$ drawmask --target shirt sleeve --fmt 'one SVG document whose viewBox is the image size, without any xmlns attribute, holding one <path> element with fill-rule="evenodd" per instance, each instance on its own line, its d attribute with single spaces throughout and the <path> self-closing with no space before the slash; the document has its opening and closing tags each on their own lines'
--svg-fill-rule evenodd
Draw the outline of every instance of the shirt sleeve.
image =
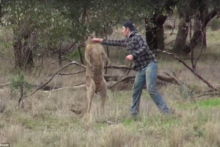
<svg viewBox="0 0 220 147">
<path fill-rule="evenodd" d="M 102 43 L 104 45 L 112 46 L 116 46 L 127 47 L 127 40 L 126 39 L 120 40 L 108 40 L 104 39 Z"/>
</svg>

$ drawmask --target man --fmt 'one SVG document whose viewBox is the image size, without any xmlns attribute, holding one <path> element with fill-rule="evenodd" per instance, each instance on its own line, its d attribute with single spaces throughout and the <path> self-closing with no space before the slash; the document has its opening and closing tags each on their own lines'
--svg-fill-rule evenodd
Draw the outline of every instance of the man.
<svg viewBox="0 0 220 147">
<path fill-rule="evenodd" d="M 131 108 L 131 114 L 136 117 L 139 113 L 139 107 L 142 90 L 143 89 L 145 84 L 146 84 L 147 90 L 149 93 L 151 97 L 159 109 L 162 113 L 169 113 L 171 112 L 163 98 L 158 91 L 156 85 L 158 69 L 157 62 L 155 56 L 149 48 L 148 44 L 146 42 L 140 34 L 136 31 L 136 27 L 134 25 L 130 20 L 123 25 L 122 32 L 123 34 L 126 38 L 123 40 L 107 40 L 100 38 L 93 38 L 92 41 L 94 42 L 101 43 L 104 45 L 115 46 L 119 46 L 126 47 L 129 53 L 126 57 L 127 60 L 135 62 L 134 63 L 134 70 L 137 70 L 133 89 L 133 96 L 132 94 L 133 102 Z"/>
</svg>

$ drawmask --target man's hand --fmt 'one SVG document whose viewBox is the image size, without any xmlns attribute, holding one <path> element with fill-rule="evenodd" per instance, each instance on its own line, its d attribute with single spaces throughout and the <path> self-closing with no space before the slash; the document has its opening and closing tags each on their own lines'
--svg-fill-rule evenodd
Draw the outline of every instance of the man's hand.
<svg viewBox="0 0 220 147">
<path fill-rule="evenodd" d="M 92 38 L 92 42 L 98 43 L 102 43 L 103 42 L 103 38 Z"/>
<path fill-rule="evenodd" d="M 129 54 L 131 55 L 127 55 L 126 58 L 127 60 L 132 61 L 133 61 L 133 57 L 134 59 L 133 55 Z"/>
</svg>

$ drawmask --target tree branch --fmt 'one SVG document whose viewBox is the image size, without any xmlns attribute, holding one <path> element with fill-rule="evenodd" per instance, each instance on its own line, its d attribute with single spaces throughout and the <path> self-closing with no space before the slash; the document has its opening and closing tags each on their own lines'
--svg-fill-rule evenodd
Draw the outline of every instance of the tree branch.
<svg viewBox="0 0 220 147">
<path fill-rule="evenodd" d="M 157 50 L 157 51 L 171 56 L 175 59 L 181 63 L 188 69 L 198 78 L 202 81 L 209 87 L 214 90 L 217 91 L 217 89 L 210 83 L 206 80 L 200 75 L 196 72 L 182 60 L 178 57 L 172 53 L 167 51 L 159 50 Z"/>
<path fill-rule="evenodd" d="M 208 14 L 207 15 L 205 18 L 204 22 L 202 27 L 205 28 L 211 19 L 217 15 L 217 10 L 213 9 L 215 10 L 213 10 Z"/>
<path fill-rule="evenodd" d="M 122 82 L 126 80 L 134 78 L 134 76 L 127 76 L 125 77 L 124 77 L 115 83 L 109 86 L 110 89 Z"/>
<path fill-rule="evenodd" d="M 51 82 L 54 77 L 58 74 L 60 73 L 58 72 L 60 72 L 66 68 L 71 65 L 75 65 L 79 66 L 83 68 L 85 68 L 85 66 L 75 61 L 73 61 L 65 65 L 61 68 L 56 71 L 49 79 L 50 80 L 48 80 L 44 83 L 41 85 L 30 94 L 25 96 L 24 98 L 23 96 L 23 99 L 29 97 L 27 96 L 32 96 L 33 95 L 39 90 L 43 88 L 50 82 Z"/>
<path fill-rule="evenodd" d="M 119 69 L 127 70 L 131 70 L 132 68 L 125 65 L 109 65 L 104 67 L 106 68 Z"/>
</svg>

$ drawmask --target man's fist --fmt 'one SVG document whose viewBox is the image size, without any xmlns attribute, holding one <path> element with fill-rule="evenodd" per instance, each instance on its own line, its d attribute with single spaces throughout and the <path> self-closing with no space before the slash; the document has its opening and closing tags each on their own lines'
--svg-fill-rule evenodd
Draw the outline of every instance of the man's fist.
<svg viewBox="0 0 220 147">
<path fill-rule="evenodd" d="M 132 56 L 134 55 L 129 54 L 131 55 L 127 55 L 126 58 L 127 60 L 132 61 L 134 57 Z"/>
<path fill-rule="evenodd" d="M 102 43 L 103 41 L 103 39 L 101 38 L 92 38 L 92 42 L 98 43 Z"/>
</svg>

